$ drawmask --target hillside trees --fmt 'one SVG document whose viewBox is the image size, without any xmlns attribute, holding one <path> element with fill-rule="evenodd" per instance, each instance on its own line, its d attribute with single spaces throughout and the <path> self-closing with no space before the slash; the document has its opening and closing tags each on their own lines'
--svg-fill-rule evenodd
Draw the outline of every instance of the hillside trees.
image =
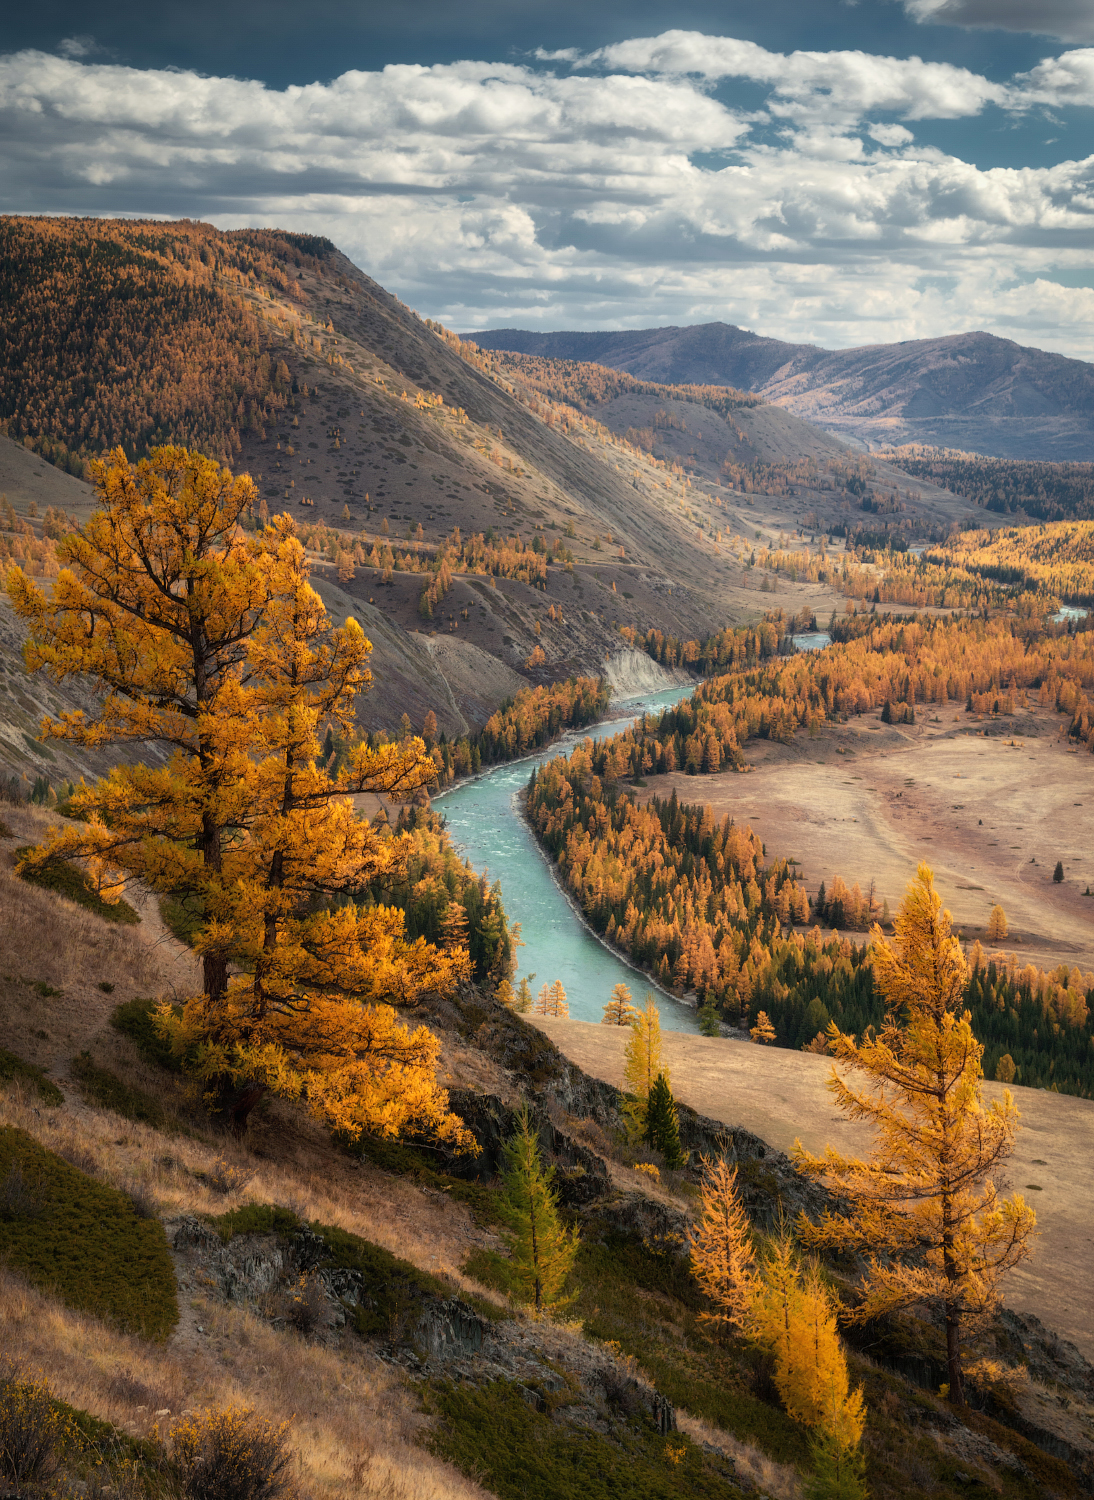
<svg viewBox="0 0 1094 1500">
<path fill-rule="evenodd" d="M 788 1233 L 782 1232 L 758 1255 L 737 1190 L 737 1171 L 722 1158 L 702 1158 L 701 1213 L 691 1235 L 690 1258 L 693 1274 L 712 1306 L 699 1317 L 719 1330 L 739 1332 L 774 1356 L 776 1386 L 790 1415 L 813 1428 L 816 1471 L 810 1493 L 824 1500 L 856 1500 L 863 1495 L 861 1441 L 865 1413 L 861 1388 L 852 1392 L 836 1325 L 835 1308 L 815 1266 L 803 1266 Z"/>
<path fill-rule="evenodd" d="M 544 1168 L 537 1134 L 525 1104 L 517 1114 L 514 1134 L 504 1147 L 502 1210 L 510 1232 L 512 1266 L 520 1286 L 534 1306 L 537 1317 L 545 1308 L 565 1303 L 564 1287 L 577 1255 L 578 1243 L 576 1231 L 564 1229 L 559 1219 L 557 1198 L 553 1189 L 553 1167 Z"/>
<path fill-rule="evenodd" d="M 350 793 L 411 790 L 433 774 L 421 741 L 352 750 L 335 778 L 318 759 L 320 721 L 348 730 L 355 696 L 368 688 L 370 645 L 354 620 L 334 630 L 308 581 L 303 551 L 287 517 L 257 536 L 239 531 L 239 516 L 253 496 L 252 484 L 183 449 L 165 447 L 135 466 L 119 450 L 93 471 L 103 509 L 61 545 L 65 565 L 49 598 L 16 569 L 8 581 L 15 609 L 31 625 L 27 664 L 57 677 L 86 673 L 106 694 L 98 715 L 68 714 L 43 726 L 44 734 L 88 746 L 121 743 L 156 747 L 161 763 L 119 765 L 94 788 L 80 787 L 71 805 L 88 822 L 65 830 L 25 857 L 30 868 L 69 858 L 101 860 L 188 904 L 197 918 L 204 987 L 176 1013 L 163 1006 L 159 1024 L 239 1130 L 265 1089 L 306 1099 L 312 1111 L 351 1139 L 366 1131 L 393 1136 L 413 1126 L 465 1147 L 469 1139 L 434 1080 L 438 1043 L 424 1026 L 410 1031 L 393 1010 L 466 971 L 468 955 L 407 940 L 400 910 L 351 898 L 381 871 L 397 869 L 401 849 L 354 816 Z"/>
<path fill-rule="evenodd" d="M 0 226 L 0 301 L 8 312 L 0 326 L 0 421 L 10 437 L 28 442 L 53 463 L 82 475 L 86 460 L 122 445 L 131 456 L 147 455 L 154 446 L 173 440 L 231 459 L 239 451 L 241 431 L 264 425 L 291 395 L 287 368 L 263 350 L 257 321 L 227 288 L 263 282 L 292 297 L 298 284 L 284 272 L 288 262 L 315 264 L 329 242 L 259 231 L 220 232 L 194 221 L 169 224 L 80 219 L 7 217 Z"/>
<path fill-rule="evenodd" d="M 618 1026 L 629 1026 L 639 1014 L 632 1002 L 631 991 L 621 980 L 613 987 L 609 1000 L 603 1009 L 602 1024 Z"/>
<path fill-rule="evenodd" d="M 651 993 L 647 993 L 644 1008 L 636 1014 L 630 1025 L 631 1033 L 625 1047 L 624 1078 L 627 1093 L 633 1097 L 627 1107 L 628 1114 L 637 1129 L 645 1130 L 648 1102 L 655 1083 L 661 1075 L 668 1083 L 668 1075 L 662 1064 L 662 1046 L 659 1014 Z"/>
<path fill-rule="evenodd" d="M 856 1317 L 866 1319 L 921 1303 L 937 1308 L 945 1321 L 950 1397 L 963 1405 L 961 1333 L 996 1307 L 1001 1276 L 1031 1253 L 1035 1216 L 1019 1195 L 1003 1200 L 995 1184 L 996 1172 L 1012 1150 L 1019 1115 L 1009 1093 L 986 1109 L 981 1098 L 982 1048 L 973 1035 L 969 1013 L 961 1008 L 968 976 L 965 961 L 927 867 L 921 864 L 896 916 L 893 946 L 873 928 L 876 981 L 890 1008 L 880 1029 L 857 1040 L 829 1026 L 829 1047 L 839 1061 L 866 1079 L 860 1088 L 832 1073 L 828 1087 L 844 1114 L 874 1125 L 879 1143 L 871 1161 L 856 1161 L 830 1148 L 819 1158 L 797 1147 L 797 1159 L 808 1174 L 832 1181 L 854 1206 L 848 1214 L 827 1212 L 816 1226 L 801 1218 L 798 1232 L 807 1244 L 857 1248 L 870 1258 Z"/>
</svg>

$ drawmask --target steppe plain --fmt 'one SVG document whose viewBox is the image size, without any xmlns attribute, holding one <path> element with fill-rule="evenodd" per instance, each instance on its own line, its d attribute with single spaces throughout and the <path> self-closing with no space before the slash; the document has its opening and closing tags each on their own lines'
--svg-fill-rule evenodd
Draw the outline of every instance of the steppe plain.
<svg viewBox="0 0 1094 1500">
<path fill-rule="evenodd" d="M 694 777 L 680 773 L 650 778 L 640 798 L 678 796 L 681 801 L 709 803 L 718 817 L 749 825 L 764 839 L 769 857 L 796 858 L 812 896 L 836 874 L 865 891 L 874 880 L 878 901 L 887 900 L 893 912 L 920 861 L 928 862 L 958 931 L 984 942 L 992 905 L 1001 904 L 1011 927 L 1003 948 L 1045 969 L 1066 963 L 1094 969 L 1094 897 L 1084 893 L 1094 887 L 1094 760 L 1067 747 L 1065 718 L 1039 706 L 1032 693 L 1013 718 L 981 722 L 957 705 L 920 708 L 915 726 L 883 726 L 877 712 L 821 729 L 813 739 L 804 730 L 789 744 L 755 740 L 746 748 L 751 771 Z M 1051 879 L 1056 861 L 1063 862 L 1064 882 Z"/>
</svg>

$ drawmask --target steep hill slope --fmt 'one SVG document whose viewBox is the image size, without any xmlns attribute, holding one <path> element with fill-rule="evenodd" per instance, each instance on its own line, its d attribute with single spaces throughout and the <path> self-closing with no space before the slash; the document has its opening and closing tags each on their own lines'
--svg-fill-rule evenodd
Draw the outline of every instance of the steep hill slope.
<svg viewBox="0 0 1094 1500">
<path fill-rule="evenodd" d="M 835 351 L 768 338 L 730 325 L 712 324 L 606 333 L 533 333 L 521 330 L 496 330 L 468 335 L 481 347 L 563 359 L 592 360 L 655 382 L 729 384 L 762 394 L 765 399 L 840 436 L 874 447 L 916 442 L 1004 457 L 1085 460 L 1094 457 L 1094 366 L 980 332 Z"/>
<path fill-rule="evenodd" d="M 821 531 L 853 522 L 867 483 L 893 497 L 910 527 L 937 533 L 970 508 L 935 485 L 875 466 L 867 477 L 839 442 L 777 406 L 722 388 L 697 406 L 692 393 L 627 387 L 597 406 L 475 348 L 416 314 L 362 273 L 327 240 L 277 231 L 219 231 L 198 223 L 8 219 L 2 227 L 0 291 L 8 314 L 0 340 L 0 488 L 38 536 L 49 504 L 81 519 L 93 501 L 82 480 L 90 459 L 119 443 L 134 457 L 161 441 L 185 441 L 254 476 L 259 490 L 258 516 L 288 508 L 298 519 L 335 614 L 358 614 L 376 644 L 369 722 L 391 729 L 406 710 L 417 725 L 431 708 L 449 735 L 476 728 L 522 683 L 598 671 L 622 649 L 618 626 L 655 627 L 685 640 L 760 614 L 768 602 L 745 564 L 748 546 L 804 527 Z M 6 755 L 19 757 L 40 705 L 15 678 Z M 828 613 L 838 601 L 827 586 L 786 584 L 781 608 Z M 429 596 L 443 553 L 449 586 Z M 9 654 L 19 638 L 9 621 L 4 627 Z"/>
</svg>

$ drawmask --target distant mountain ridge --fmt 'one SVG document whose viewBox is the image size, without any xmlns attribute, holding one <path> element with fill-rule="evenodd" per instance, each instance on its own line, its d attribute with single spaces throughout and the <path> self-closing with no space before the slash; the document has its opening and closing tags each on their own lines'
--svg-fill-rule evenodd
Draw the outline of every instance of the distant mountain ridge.
<svg viewBox="0 0 1094 1500">
<path fill-rule="evenodd" d="M 512 328 L 466 334 L 482 348 L 593 362 L 627 371 L 638 378 L 670 384 L 693 383 L 729 384 L 750 391 L 843 438 L 874 449 L 914 442 L 1011 458 L 1094 460 L 1094 364 L 1028 347 L 982 332 L 833 351 L 769 338 L 732 325 L 717 323 L 627 331 L 540 333 Z"/>
</svg>

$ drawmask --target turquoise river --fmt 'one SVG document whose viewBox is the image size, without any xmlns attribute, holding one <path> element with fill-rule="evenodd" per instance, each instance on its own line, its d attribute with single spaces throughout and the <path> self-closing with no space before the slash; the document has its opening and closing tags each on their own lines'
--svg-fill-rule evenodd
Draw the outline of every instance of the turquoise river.
<svg viewBox="0 0 1094 1500">
<path fill-rule="evenodd" d="M 694 690 L 691 686 L 624 700 L 613 706 L 611 718 L 577 735 L 570 734 L 529 758 L 503 765 L 434 798 L 435 809 L 444 816 L 453 843 L 476 870 L 486 869 L 489 881 L 500 880 L 509 923 L 519 923 L 524 946 L 518 950 L 518 976 L 534 973 L 533 990 L 560 979 L 568 997 L 571 1018 L 599 1022 L 613 986 L 622 980 L 640 1005 L 647 991 L 655 995 L 663 1029 L 697 1031 L 696 1013 L 659 987 L 650 976 L 631 967 L 590 933 L 557 884 L 545 854 L 541 851 L 522 816 L 518 795 L 528 783 L 532 767 L 568 751 L 583 738 L 610 736 L 627 727 L 642 711 L 656 712 L 685 698 Z"/>
</svg>

